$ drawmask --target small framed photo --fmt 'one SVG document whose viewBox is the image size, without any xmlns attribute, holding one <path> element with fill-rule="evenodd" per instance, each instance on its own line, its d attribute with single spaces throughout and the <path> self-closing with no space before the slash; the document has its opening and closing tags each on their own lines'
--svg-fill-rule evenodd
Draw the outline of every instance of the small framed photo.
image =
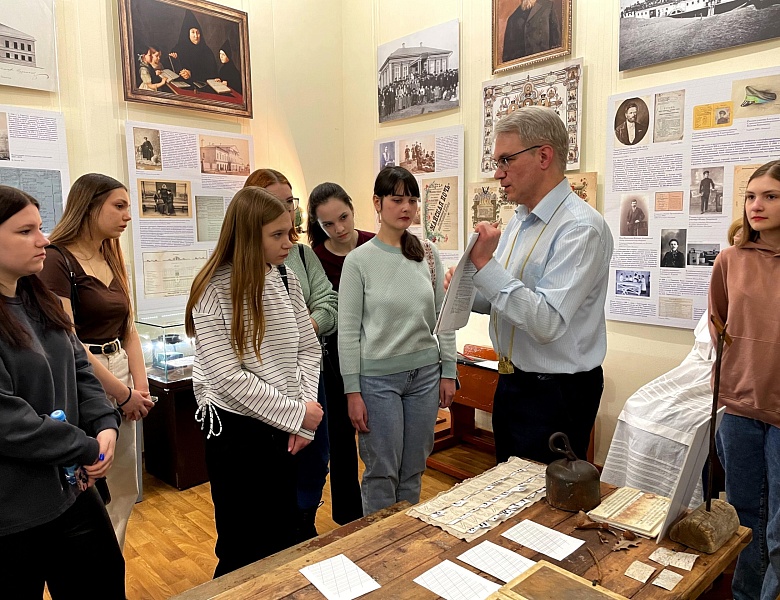
<svg viewBox="0 0 780 600">
<path fill-rule="evenodd" d="M 493 0 L 492 41 L 493 73 L 531 64 L 571 54 L 572 22 L 572 0 Z"/>
<path fill-rule="evenodd" d="M 158 104 L 252 118 L 252 106 L 247 13 L 203 0 L 119 0 L 120 33 L 123 71 L 123 88 L 125 100 L 137 102 Z"/>
</svg>

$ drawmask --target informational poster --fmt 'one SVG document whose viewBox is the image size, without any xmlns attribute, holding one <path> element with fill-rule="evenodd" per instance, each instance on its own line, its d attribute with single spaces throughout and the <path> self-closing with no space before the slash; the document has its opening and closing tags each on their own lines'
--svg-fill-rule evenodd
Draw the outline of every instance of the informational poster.
<svg viewBox="0 0 780 600">
<path fill-rule="evenodd" d="M 719 252 L 727 245 L 726 233 L 733 220 L 741 218 L 747 181 L 756 167 L 780 156 L 780 69 L 774 68 L 684 82 L 610 97 L 608 106 L 607 169 L 605 180 L 605 217 L 616 240 L 606 305 L 608 319 L 693 329 L 707 307 L 711 268 Z"/>
<path fill-rule="evenodd" d="M 60 219 L 70 182 L 64 120 L 62 113 L 0 105 L 0 185 L 7 185 L 22 190 L 34 197 L 39 203 L 44 232 L 49 233 Z"/>
<path fill-rule="evenodd" d="M 218 238 L 226 208 L 235 193 L 243 187 L 246 178 L 253 169 L 253 139 L 248 136 L 129 121 L 126 126 L 127 151 L 130 175 L 129 190 L 133 220 L 134 261 L 136 288 L 136 304 L 138 312 L 180 311 L 184 309 L 193 279 L 210 255 Z"/>
<path fill-rule="evenodd" d="M 27 0 L 21 3 L 16 0 L 0 0 L 0 85 L 19 87 L 52 92 L 57 89 L 57 62 L 54 0 Z"/>
<path fill-rule="evenodd" d="M 397 165 L 405 168 L 414 174 L 419 186 L 421 195 L 418 212 L 409 231 L 422 239 L 427 239 L 436 245 L 445 266 L 457 265 L 464 243 L 463 233 L 464 225 L 463 203 L 464 183 L 464 129 L 462 125 L 453 127 L 408 134 L 375 142 L 375 168 L 377 172 L 386 166 Z"/>
<path fill-rule="evenodd" d="M 568 141 L 567 170 L 575 170 L 580 168 L 582 106 L 583 96 L 583 78 L 582 59 L 577 59 L 556 67 L 545 67 L 483 82 L 482 123 L 482 147 L 481 172 L 484 177 L 493 177 L 494 171 L 492 164 L 492 151 L 495 125 L 503 117 L 522 107 L 529 106 L 542 106 L 554 109 L 568 129 Z"/>
</svg>

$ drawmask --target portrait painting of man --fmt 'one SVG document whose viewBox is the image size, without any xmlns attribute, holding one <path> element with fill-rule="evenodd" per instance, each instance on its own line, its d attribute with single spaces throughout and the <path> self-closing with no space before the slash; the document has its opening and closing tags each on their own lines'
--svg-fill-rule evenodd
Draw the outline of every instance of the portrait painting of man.
<svg viewBox="0 0 780 600">
<path fill-rule="evenodd" d="M 493 72 L 521 65 L 533 63 L 570 54 L 571 42 L 571 0 L 493 0 Z"/>
</svg>

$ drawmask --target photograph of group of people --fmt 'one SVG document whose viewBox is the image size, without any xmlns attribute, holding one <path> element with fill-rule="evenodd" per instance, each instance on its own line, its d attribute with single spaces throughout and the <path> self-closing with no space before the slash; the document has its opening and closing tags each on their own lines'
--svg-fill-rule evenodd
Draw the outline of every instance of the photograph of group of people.
<svg viewBox="0 0 780 600">
<path fill-rule="evenodd" d="M 436 159 L 435 144 L 436 140 L 435 136 L 426 136 L 423 137 L 399 141 L 399 148 L 400 158 L 401 162 L 400 165 L 413 173 L 432 173 L 436 171 Z"/>
</svg>

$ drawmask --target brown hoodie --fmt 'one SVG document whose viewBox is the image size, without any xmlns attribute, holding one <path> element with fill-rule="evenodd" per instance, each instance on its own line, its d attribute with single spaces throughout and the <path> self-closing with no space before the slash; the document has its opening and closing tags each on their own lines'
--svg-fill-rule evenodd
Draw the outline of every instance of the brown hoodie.
<svg viewBox="0 0 780 600">
<path fill-rule="evenodd" d="M 728 325 L 727 330 L 733 339 L 732 345 L 724 347 L 720 384 L 720 402 L 729 413 L 755 419 L 780 428 L 780 311 L 776 303 L 780 297 L 780 252 L 760 240 L 746 243 L 744 247 L 729 247 L 721 252 L 714 263 L 709 295 L 709 312 Z M 714 341 L 717 335 L 711 323 L 710 330 Z"/>
</svg>

